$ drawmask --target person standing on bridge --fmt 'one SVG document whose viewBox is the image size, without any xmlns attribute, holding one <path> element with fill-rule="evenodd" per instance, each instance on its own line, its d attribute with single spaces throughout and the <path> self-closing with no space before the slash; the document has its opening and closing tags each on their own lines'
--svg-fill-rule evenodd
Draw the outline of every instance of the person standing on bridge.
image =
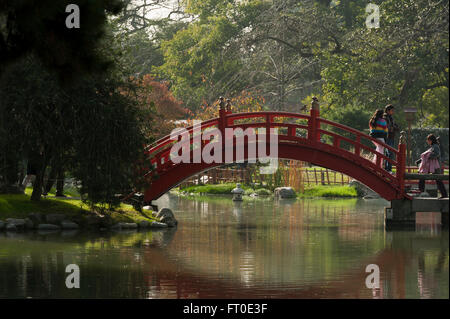
<svg viewBox="0 0 450 319">
<path fill-rule="evenodd" d="M 394 113 L 394 107 L 392 104 L 388 104 L 385 108 L 383 117 L 386 121 L 388 130 L 388 132 L 386 140 L 386 144 L 392 147 L 394 147 L 394 141 L 396 133 L 399 131 L 399 128 L 392 117 Z M 385 161 L 385 167 L 386 171 L 391 172 L 392 172 L 392 165 L 389 161 Z M 393 159 L 394 155 L 395 154 L 388 149 L 386 149 L 386 152 L 389 159 Z"/>
<path fill-rule="evenodd" d="M 370 136 L 384 143 L 388 135 L 388 128 L 386 120 L 383 117 L 383 110 L 377 109 L 373 115 L 369 122 Z M 384 155 L 384 151 L 385 149 L 383 145 L 379 143 L 374 143 L 376 147 L 376 152 Z M 372 162 L 376 163 L 378 157 L 375 155 Z M 380 167 L 383 167 L 383 159 L 380 162 Z"/>
<path fill-rule="evenodd" d="M 441 157 L 440 146 L 437 139 L 434 134 L 428 134 L 426 142 L 430 147 L 428 150 L 421 154 L 421 159 L 417 160 L 415 164 L 420 164 L 419 169 L 419 173 L 432 174 L 441 174 Z M 441 180 L 436 180 L 437 187 L 441 195 L 439 198 L 447 198 L 448 196 L 445 186 Z M 419 189 L 423 194 L 425 191 L 425 180 L 419 180 Z"/>
</svg>

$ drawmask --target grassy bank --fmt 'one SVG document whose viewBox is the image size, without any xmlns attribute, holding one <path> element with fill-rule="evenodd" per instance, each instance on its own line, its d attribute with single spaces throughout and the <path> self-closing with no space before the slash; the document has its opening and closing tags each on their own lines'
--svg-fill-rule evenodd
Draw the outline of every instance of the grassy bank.
<svg viewBox="0 0 450 319">
<path fill-rule="evenodd" d="M 184 192 L 196 194 L 225 194 L 230 195 L 232 190 L 236 187 L 236 183 L 222 183 L 224 184 L 204 185 L 195 185 L 187 187 L 184 188 L 179 190 L 180 192 Z M 241 185 L 241 189 L 247 190 L 251 189 L 250 187 L 245 185 Z"/>
<path fill-rule="evenodd" d="M 312 197 L 340 197 L 344 198 L 351 197 L 358 197 L 357 192 L 355 188 L 350 186 L 335 186 L 318 185 L 314 186 L 305 188 L 304 193 L 298 193 L 299 197 L 307 198 Z"/>
<path fill-rule="evenodd" d="M 356 188 L 348 186 L 338 186 L 316 185 L 306 187 L 303 193 L 298 193 L 299 197 L 303 197 L 307 198 L 312 197 L 340 197 L 344 198 L 353 197 L 357 197 Z M 196 185 L 187 187 L 178 191 L 197 195 L 204 194 L 223 194 L 230 195 L 232 190 L 236 187 L 236 183 L 223 183 L 225 184 L 207 185 Z M 249 195 L 253 193 L 256 193 L 261 196 L 274 194 L 274 193 L 266 188 L 253 189 L 249 186 L 244 185 L 240 186 L 245 190 L 245 195 Z"/>
<path fill-rule="evenodd" d="M 8 218 L 26 218 L 31 213 L 39 213 L 44 216 L 47 214 L 64 214 L 68 219 L 77 223 L 81 226 L 86 225 L 90 216 L 96 215 L 90 209 L 88 205 L 84 204 L 81 200 L 69 198 L 57 198 L 51 197 L 43 198 L 39 201 L 30 201 L 29 189 L 24 195 L 18 194 L 0 194 L 0 220 L 5 220 Z M 112 224 L 120 222 L 137 223 L 143 220 L 156 220 L 151 216 L 151 212 L 140 213 L 134 210 L 131 205 L 123 204 L 114 211 L 109 211 L 105 213 L 111 220 Z"/>
</svg>

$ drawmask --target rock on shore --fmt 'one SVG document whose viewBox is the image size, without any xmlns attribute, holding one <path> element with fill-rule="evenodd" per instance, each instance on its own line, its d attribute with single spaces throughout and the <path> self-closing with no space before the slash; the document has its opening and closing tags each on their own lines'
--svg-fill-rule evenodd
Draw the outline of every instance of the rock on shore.
<svg viewBox="0 0 450 319">
<path fill-rule="evenodd" d="M 67 219 L 64 214 L 50 214 L 46 216 L 45 221 L 40 213 L 30 213 L 27 218 L 9 218 L 4 221 L 0 221 L 0 230 L 4 229 L 8 231 L 37 230 L 41 230 L 78 229 L 79 225 L 76 223 Z"/>
<path fill-rule="evenodd" d="M 278 198 L 295 198 L 296 196 L 296 194 L 293 188 L 291 187 L 276 187 L 274 191 L 274 196 Z"/>
<path fill-rule="evenodd" d="M 37 227 L 38 230 L 60 230 L 61 228 L 60 226 L 52 224 L 39 224 Z"/>
<path fill-rule="evenodd" d="M 178 222 L 175 217 L 171 209 L 167 208 L 163 208 L 156 214 L 156 218 L 158 218 L 159 219 L 161 223 L 163 223 L 167 224 L 168 227 L 173 227 L 177 226 Z"/>
<path fill-rule="evenodd" d="M 61 230 L 76 230 L 80 228 L 79 224 L 70 220 L 63 214 L 50 214 L 30 213 L 27 218 L 9 218 L 4 221 L 0 221 L 0 230 L 14 231 L 31 230 L 48 230 L 52 231 Z M 85 226 L 89 227 L 96 226 L 103 227 L 103 229 L 110 228 L 116 230 L 126 230 L 160 228 L 175 227 L 178 223 L 172 211 L 168 208 L 162 208 L 158 213 L 154 212 L 153 215 L 159 221 L 143 220 L 137 223 L 131 222 L 132 223 L 119 222 L 112 226 L 112 220 L 109 218 L 102 218 L 99 216 L 87 216 Z"/>
<path fill-rule="evenodd" d="M 351 182 L 350 180 L 349 186 L 351 186 L 355 188 L 359 197 L 363 197 L 365 199 L 376 199 L 381 198 L 378 194 L 368 187 L 360 182 L 356 180 L 352 180 Z"/>
</svg>

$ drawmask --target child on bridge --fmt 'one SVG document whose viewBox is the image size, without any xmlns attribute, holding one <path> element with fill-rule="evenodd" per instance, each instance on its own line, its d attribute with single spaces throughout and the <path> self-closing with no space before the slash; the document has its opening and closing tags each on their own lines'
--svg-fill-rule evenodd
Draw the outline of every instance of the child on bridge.
<svg viewBox="0 0 450 319">
<path fill-rule="evenodd" d="M 388 133 L 387 121 L 383 117 L 384 111 L 378 108 L 373 115 L 369 122 L 370 136 L 384 143 L 387 137 Z M 380 153 L 384 155 L 384 151 L 385 149 L 382 145 L 378 143 L 374 143 L 376 147 L 376 152 Z M 376 163 L 377 157 L 376 154 L 373 159 L 373 162 Z M 383 159 L 380 162 L 380 167 L 383 167 Z"/>
</svg>

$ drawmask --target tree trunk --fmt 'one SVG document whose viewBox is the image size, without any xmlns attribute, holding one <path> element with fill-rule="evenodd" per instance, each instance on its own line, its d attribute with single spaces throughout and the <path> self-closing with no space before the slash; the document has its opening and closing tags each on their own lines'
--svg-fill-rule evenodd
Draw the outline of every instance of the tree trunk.
<svg viewBox="0 0 450 319">
<path fill-rule="evenodd" d="M 42 193 L 43 181 L 43 172 L 42 170 L 38 172 L 37 173 L 36 178 L 33 185 L 33 191 L 31 196 L 31 200 L 34 201 L 39 201 L 41 197 Z"/>
<path fill-rule="evenodd" d="M 33 185 L 33 191 L 31 196 L 31 200 L 34 201 L 39 201 L 41 198 L 44 182 L 44 176 L 47 165 L 45 158 L 45 156 L 40 156 L 39 165 L 37 165 L 38 168 L 36 174 L 36 178 Z"/>
</svg>

